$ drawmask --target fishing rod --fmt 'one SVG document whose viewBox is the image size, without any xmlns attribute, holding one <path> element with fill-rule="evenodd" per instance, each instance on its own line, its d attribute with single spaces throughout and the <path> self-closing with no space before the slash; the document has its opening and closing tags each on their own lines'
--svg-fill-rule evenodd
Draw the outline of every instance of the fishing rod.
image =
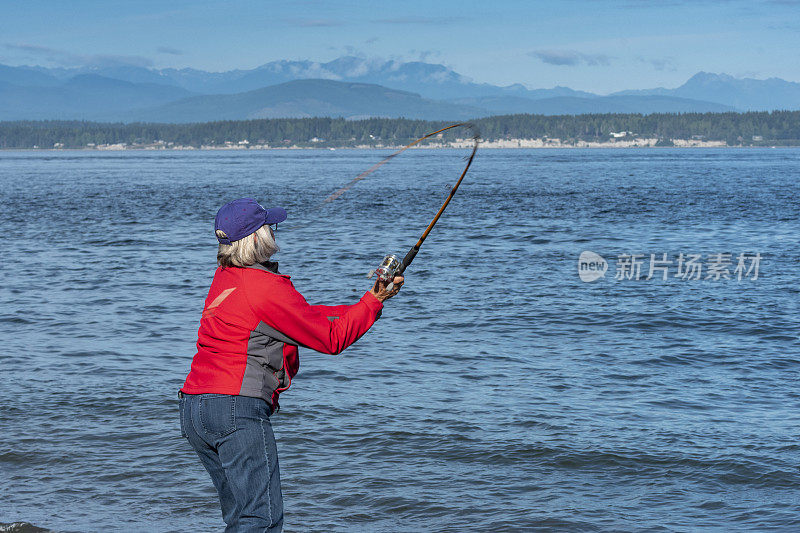
<svg viewBox="0 0 800 533">
<path fill-rule="evenodd" d="M 478 149 L 480 137 L 476 127 L 470 123 L 458 123 L 438 130 L 418 139 L 392 154 L 360 175 L 344 187 L 328 198 L 333 199 L 339 196 L 355 183 L 400 153 L 423 140 L 450 129 L 458 127 L 468 127 L 473 133 L 472 138 L 474 142 L 471 152 L 466 160 L 466 165 L 457 181 L 450 191 L 444 202 L 415 245 L 410 249 L 401 261 L 398 256 L 391 254 L 386 255 L 379 266 L 367 274 L 368 279 L 376 274 L 378 280 L 391 282 L 387 285 L 387 290 L 391 290 L 393 286 L 393 278 L 397 275 L 401 275 L 412 262 L 416 256 L 425 240 L 454 196 L 471 165 Z"/>
</svg>

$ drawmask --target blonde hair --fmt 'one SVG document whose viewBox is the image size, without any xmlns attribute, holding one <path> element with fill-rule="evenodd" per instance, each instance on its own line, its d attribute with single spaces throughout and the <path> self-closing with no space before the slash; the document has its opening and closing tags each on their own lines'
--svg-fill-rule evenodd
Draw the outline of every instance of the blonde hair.
<svg viewBox="0 0 800 533">
<path fill-rule="evenodd" d="M 262 262 L 268 261 L 279 249 L 268 226 L 264 225 L 249 235 L 229 244 L 219 244 L 217 256 L 217 263 L 223 267 L 243 267 Z M 227 239 L 227 234 L 221 230 L 216 230 L 216 236 Z"/>
</svg>

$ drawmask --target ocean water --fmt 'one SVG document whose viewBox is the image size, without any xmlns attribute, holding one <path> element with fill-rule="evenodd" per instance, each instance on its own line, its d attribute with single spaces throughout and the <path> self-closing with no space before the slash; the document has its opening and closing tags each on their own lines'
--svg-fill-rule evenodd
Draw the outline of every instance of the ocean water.
<svg viewBox="0 0 800 533">
<path fill-rule="evenodd" d="M 800 531 L 800 265 L 800 149 L 634 150 L 484 150 L 408 272 L 406 285 L 368 334 L 338 357 L 301 350 L 301 369 L 273 419 L 282 470 L 286 531 L 442 532 L 487 531 Z M 243 195 L 286 208 L 291 218 L 277 230 L 280 266 L 311 303 L 354 303 L 370 285 L 364 276 L 387 252 L 405 253 L 433 216 L 462 167 L 463 150 L 410 150 L 328 205 L 322 199 L 385 155 L 376 150 L 249 152 L 0 152 L 0 230 L 5 240 L 0 297 L 0 523 L 23 522 L 54 531 L 219 531 L 224 527 L 210 479 L 179 432 L 176 394 L 190 366 L 201 309 L 215 267 L 214 213 L 221 204 Z M 605 259 L 606 275 L 588 283 L 579 276 L 578 257 L 587 250 Z"/>
</svg>

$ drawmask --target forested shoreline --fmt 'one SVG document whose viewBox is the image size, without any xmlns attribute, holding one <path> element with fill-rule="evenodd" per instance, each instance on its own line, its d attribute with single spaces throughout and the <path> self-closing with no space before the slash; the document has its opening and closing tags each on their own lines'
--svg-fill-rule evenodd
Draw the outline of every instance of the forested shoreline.
<svg viewBox="0 0 800 533">
<path fill-rule="evenodd" d="M 231 121 L 185 124 L 139 123 L 106 123 L 75 121 L 28 121 L 0 122 L 0 149 L 49 149 L 56 148 L 87 149 L 112 146 L 123 148 L 195 148 L 366 147 L 381 147 L 402 145 L 449 124 L 441 121 L 372 118 L 363 120 L 348 120 L 340 118 L 298 118 Z M 731 146 L 800 146 L 800 111 L 774 111 L 770 112 L 659 114 L 594 114 L 567 116 L 519 115 L 492 116 L 473 121 L 486 141 L 529 139 L 557 139 L 561 145 L 591 142 L 596 143 L 615 142 L 626 139 L 658 139 L 657 146 L 672 146 L 674 140 L 716 141 Z M 467 129 L 456 128 L 430 140 L 433 144 L 444 145 L 468 136 Z"/>
</svg>

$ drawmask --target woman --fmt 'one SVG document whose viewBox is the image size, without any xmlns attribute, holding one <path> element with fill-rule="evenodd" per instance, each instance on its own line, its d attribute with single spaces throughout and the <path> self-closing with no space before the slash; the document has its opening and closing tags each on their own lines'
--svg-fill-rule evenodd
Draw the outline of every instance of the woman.
<svg viewBox="0 0 800 533">
<path fill-rule="evenodd" d="M 223 206 L 216 215 L 215 228 L 219 244 L 217 269 L 202 313 L 195 356 L 187 379 L 179 394 L 182 435 L 188 439 L 211 476 L 219 495 L 226 532 L 278 532 L 282 529 L 283 509 L 276 445 L 269 418 L 278 407 L 278 395 L 289 387 L 299 365 L 298 346 L 304 346 L 320 352 L 338 354 L 362 336 L 380 315 L 384 301 L 397 294 L 403 283 L 402 275 L 395 277 L 393 290 L 387 291 L 387 283 L 379 282 L 353 306 L 311 306 L 294 288 L 288 276 L 278 273 L 277 263 L 268 261 L 278 249 L 271 226 L 285 220 L 286 212 L 281 208 L 265 209 L 252 199 L 239 199 Z"/>
</svg>

